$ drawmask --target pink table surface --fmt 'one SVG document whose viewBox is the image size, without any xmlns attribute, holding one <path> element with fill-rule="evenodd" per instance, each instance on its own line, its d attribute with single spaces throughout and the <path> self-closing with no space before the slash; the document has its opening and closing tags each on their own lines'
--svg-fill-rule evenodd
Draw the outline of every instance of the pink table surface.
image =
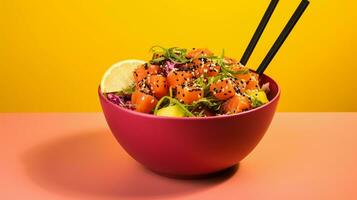
<svg viewBox="0 0 357 200">
<path fill-rule="evenodd" d="M 245 159 L 241 162 L 238 168 L 208 179 L 196 180 L 176 180 L 160 176 L 144 168 L 127 155 L 117 143 L 108 128 L 102 114 L 98 113 L 69 113 L 23 114 L 0 114 L 0 200 L 27 199 L 46 199 L 50 200 L 67 199 L 181 199 L 189 200 L 197 199 L 290 199 L 357 199 L 357 113 L 278 113 L 275 117 L 269 130 L 257 148 Z"/>
</svg>

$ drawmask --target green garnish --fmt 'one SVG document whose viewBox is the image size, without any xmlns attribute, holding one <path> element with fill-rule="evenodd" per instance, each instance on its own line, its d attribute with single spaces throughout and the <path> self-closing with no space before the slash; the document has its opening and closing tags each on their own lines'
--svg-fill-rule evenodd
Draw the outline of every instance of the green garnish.
<svg viewBox="0 0 357 200">
<path fill-rule="evenodd" d="M 157 63 L 161 63 L 159 62 L 163 61 L 167 59 L 164 57 L 161 57 L 153 59 L 149 62 L 152 64 Z"/>
<path fill-rule="evenodd" d="M 132 94 L 135 90 L 135 84 L 132 84 L 130 85 L 126 88 L 125 88 L 118 93 L 120 94 L 124 94 L 128 95 Z"/>
<path fill-rule="evenodd" d="M 233 77 L 233 75 L 242 74 L 247 74 L 249 71 L 249 69 L 237 70 L 237 71 L 230 69 L 230 65 L 224 62 L 225 56 L 225 51 L 226 50 L 222 49 L 222 52 L 220 57 L 213 57 L 211 58 L 213 62 L 214 62 L 221 67 L 222 73 L 226 75 L 224 76 L 228 76 Z"/>
<path fill-rule="evenodd" d="M 188 105 L 183 104 L 176 99 L 168 96 L 163 96 L 159 101 L 156 106 L 154 110 L 154 114 L 157 115 L 158 111 L 163 108 L 175 105 L 179 106 L 185 114 L 186 116 L 193 117 L 198 116 L 204 112 L 202 109 L 198 114 L 191 112 L 199 107 L 199 106 L 203 106 L 207 107 L 212 110 L 217 111 L 220 109 L 221 103 L 220 101 L 212 97 L 208 97 L 202 98 L 197 101 L 193 102 L 192 104 Z"/>
<path fill-rule="evenodd" d="M 194 80 L 194 84 L 195 84 L 200 87 L 203 88 L 204 92 L 204 96 L 208 95 L 209 93 L 209 89 L 211 84 L 223 79 L 229 77 L 224 74 L 218 74 L 217 76 L 211 77 L 200 77 Z"/>
<path fill-rule="evenodd" d="M 194 110 L 200 106 L 204 106 L 207 107 L 212 110 L 217 111 L 219 110 L 222 103 L 222 102 L 218 100 L 213 97 L 206 97 L 199 99 L 200 100 L 194 102 L 190 105 L 187 105 L 187 108 L 191 110 Z"/>
<path fill-rule="evenodd" d="M 154 110 L 154 114 L 157 115 L 157 113 L 161 105 L 162 104 L 163 104 L 165 100 L 169 100 L 169 104 L 167 105 L 177 105 L 184 111 L 185 115 L 191 117 L 195 117 L 195 115 L 190 112 L 185 106 L 176 99 L 168 96 L 165 96 L 160 99 L 160 100 L 157 104 Z"/>
<path fill-rule="evenodd" d="M 249 73 L 249 69 L 246 69 L 234 71 L 223 65 L 222 68 L 221 66 L 222 71 L 229 73 L 233 75 L 241 74 L 245 74 Z"/>
<path fill-rule="evenodd" d="M 182 48 L 175 47 L 169 48 L 168 49 L 160 46 L 154 46 L 149 50 L 154 53 L 153 54 L 154 56 L 150 63 L 157 63 L 166 60 L 170 60 L 175 63 L 182 64 L 186 63 L 191 61 L 191 60 L 186 58 L 187 50 Z"/>
</svg>

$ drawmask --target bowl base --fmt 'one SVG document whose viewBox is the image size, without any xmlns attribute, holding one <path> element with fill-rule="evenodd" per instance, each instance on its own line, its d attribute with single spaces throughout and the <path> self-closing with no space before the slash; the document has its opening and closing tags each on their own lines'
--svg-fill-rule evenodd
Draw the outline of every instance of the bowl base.
<svg viewBox="0 0 357 200">
<path fill-rule="evenodd" d="M 222 170 L 217 171 L 205 174 L 188 175 L 176 174 L 170 174 L 159 172 L 155 170 L 149 169 L 151 171 L 159 175 L 164 176 L 169 178 L 178 179 L 216 179 L 214 178 L 223 179 L 228 178 L 234 175 L 239 168 L 239 163 L 238 163 Z"/>
</svg>

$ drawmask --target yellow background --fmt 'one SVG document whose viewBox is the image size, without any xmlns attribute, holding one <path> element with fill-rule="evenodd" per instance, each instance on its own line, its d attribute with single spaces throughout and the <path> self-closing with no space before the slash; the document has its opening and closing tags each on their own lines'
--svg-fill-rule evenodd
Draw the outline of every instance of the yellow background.
<svg viewBox="0 0 357 200">
<path fill-rule="evenodd" d="M 0 0 L 0 112 L 33 111 L 100 111 L 97 95 L 97 88 L 102 75 L 110 65 L 120 60 L 130 58 L 149 59 L 148 49 L 153 45 L 189 47 L 207 47 L 219 53 L 223 47 L 229 56 L 240 58 L 268 4 L 269 0 L 228 0 L 210 1 L 206 0 L 186 1 L 182 0 L 122 1 L 117 0 L 87 1 L 65 0 L 60 1 L 28 0 Z M 278 81 L 282 89 L 282 96 L 278 111 L 357 111 L 357 69 L 356 40 L 357 14 L 357 2 L 350 0 L 314 0 L 311 4 L 271 64 L 267 73 Z M 248 64 L 254 70 L 260 62 L 299 3 L 299 0 L 281 0 Z"/>
</svg>

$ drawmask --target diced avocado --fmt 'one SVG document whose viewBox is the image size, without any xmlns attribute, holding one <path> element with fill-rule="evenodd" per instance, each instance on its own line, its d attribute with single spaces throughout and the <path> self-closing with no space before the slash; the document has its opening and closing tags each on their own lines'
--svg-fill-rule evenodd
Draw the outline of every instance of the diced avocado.
<svg viewBox="0 0 357 200">
<path fill-rule="evenodd" d="M 252 102 L 252 106 L 254 107 L 258 107 L 269 102 L 269 101 L 265 92 L 263 91 L 255 91 L 247 93 L 248 96 L 250 96 Z"/>
<path fill-rule="evenodd" d="M 165 107 L 158 110 L 156 114 L 157 116 L 161 116 L 176 117 L 184 117 L 185 115 L 184 111 L 177 105 L 173 105 L 171 106 Z"/>
<path fill-rule="evenodd" d="M 256 98 L 264 104 L 269 102 L 269 101 L 265 92 L 263 91 L 259 91 L 255 93 Z"/>
</svg>

